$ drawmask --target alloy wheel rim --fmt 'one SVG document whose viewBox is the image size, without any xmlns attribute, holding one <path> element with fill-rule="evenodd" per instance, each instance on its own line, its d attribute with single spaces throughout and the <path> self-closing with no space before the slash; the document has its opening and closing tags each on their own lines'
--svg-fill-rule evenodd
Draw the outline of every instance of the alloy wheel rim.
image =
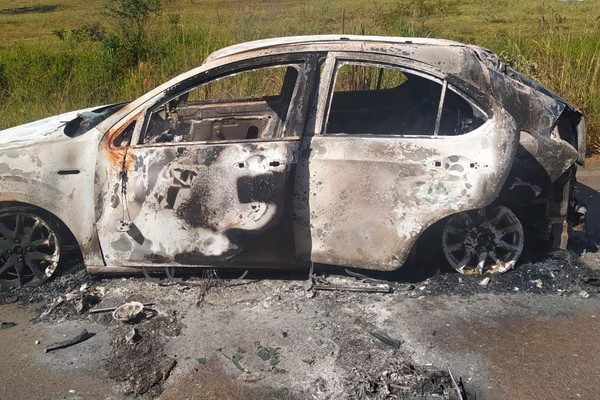
<svg viewBox="0 0 600 400">
<path fill-rule="evenodd" d="M 42 283 L 52 276 L 58 265 L 60 257 L 60 245 L 56 234 L 49 224 L 42 218 L 32 213 L 20 212 L 9 212 L 0 215 L 0 284 L 13 287 L 18 286 L 34 286 Z"/>
<path fill-rule="evenodd" d="M 488 273 L 495 274 L 506 272 L 514 267 L 522 252 L 524 244 L 524 235 L 522 226 L 517 216 L 508 208 L 504 206 L 494 206 L 472 211 L 460 213 L 450 218 L 444 228 L 442 238 L 442 246 L 446 259 L 455 270 L 462 274 L 469 275 Z"/>
</svg>

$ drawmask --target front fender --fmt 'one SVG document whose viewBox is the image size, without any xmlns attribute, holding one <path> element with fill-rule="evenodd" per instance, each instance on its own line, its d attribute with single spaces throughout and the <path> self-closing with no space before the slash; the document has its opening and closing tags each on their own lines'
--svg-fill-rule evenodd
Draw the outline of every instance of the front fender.
<svg viewBox="0 0 600 400">
<path fill-rule="evenodd" d="M 0 195 L 0 210 L 4 205 L 25 204 L 39 208 L 57 217 L 71 232 L 79 245 L 84 257 L 86 265 L 104 265 L 98 242 L 93 215 L 88 208 L 93 208 L 89 199 L 84 202 L 74 189 L 68 196 L 56 187 L 38 180 L 16 176 L 0 175 L 0 182 L 2 182 L 2 191 Z"/>
</svg>

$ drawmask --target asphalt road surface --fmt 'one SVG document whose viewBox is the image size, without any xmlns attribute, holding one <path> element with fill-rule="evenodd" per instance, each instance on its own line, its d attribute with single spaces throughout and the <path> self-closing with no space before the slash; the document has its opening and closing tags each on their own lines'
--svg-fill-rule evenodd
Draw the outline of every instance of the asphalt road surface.
<svg viewBox="0 0 600 400">
<path fill-rule="evenodd" d="M 0 321 L 17 323 L 14 327 L 0 330 L 0 399 L 120 399 L 129 397 L 171 399 L 235 399 L 458 398 L 440 388 L 441 376 L 449 370 L 457 381 L 461 377 L 469 399 L 511 400 L 520 399 L 600 399 L 600 295 L 593 279 L 585 278 L 600 267 L 596 240 L 600 235 L 600 163 L 592 162 L 579 172 L 579 194 L 588 207 L 588 233 L 586 245 L 575 256 L 519 265 L 516 270 L 495 278 L 486 289 L 477 283 L 481 278 L 460 278 L 455 273 L 415 283 L 396 282 L 393 293 L 306 292 L 305 277 L 283 273 L 239 282 L 216 279 L 191 280 L 198 285 L 175 284 L 166 286 L 139 278 L 92 279 L 83 272 L 55 279 L 42 288 L 0 293 Z M 131 300 L 155 303 L 151 311 L 133 324 L 114 321 L 109 313 L 91 314 L 85 309 L 118 305 Z M 84 328 L 94 335 L 85 342 L 65 349 L 44 353 L 45 346 L 76 336 Z M 398 348 L 388 345 L 370 334 L 377 329 L 400 343 Z M 357 283 L 352 277 L 322 275 L 324 279 L 343 284 Z M 81 313 L 76 310 L 77 299 L 86 303 Z M 134 328 L 138 339 L 126 341 Z M 578 265 L 585 266 L 587 275 L 582 278 Z M 421 394 L 414 391 L 415 385 L 425 388 Z M 415 380 L 410 385 L 405 382 L 412 373 Z M 436 390 L 447 392 L 432 398 Z M 544 281 L 536 277 L 544 270 Z"/>
</svg>

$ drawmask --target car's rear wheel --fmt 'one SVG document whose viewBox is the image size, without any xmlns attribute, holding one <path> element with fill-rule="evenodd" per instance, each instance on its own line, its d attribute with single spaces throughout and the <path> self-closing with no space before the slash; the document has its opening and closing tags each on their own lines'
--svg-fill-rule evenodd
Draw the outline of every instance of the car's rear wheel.
<svg viewBox="0 0 600 400">
<path fill-rule="evenodd" d="M 460 273 L 467 275 L 487 273 L 492 274 L 497 274 L 505 272 L 514 267 L 522 252 L 524 244 L 524 234 L 522 225 L 518 218 L 507 206 L 496 205 L 477 210 L 459 213 L 453 216 L 447 221 L 442 234 L 442 247 L 444 255 L 449 264 Z"/>
<path fill-rule="evenodd" d="M 35 286 L 44 282 L 52 276 L 58 267 L 61 253 L 61 244 L 56 225 L 51 221 L 28 209 L 20 208 L 11 208 L 0 212 L 0 284 L 13 287 L 20 286 Z"/>
</svg>

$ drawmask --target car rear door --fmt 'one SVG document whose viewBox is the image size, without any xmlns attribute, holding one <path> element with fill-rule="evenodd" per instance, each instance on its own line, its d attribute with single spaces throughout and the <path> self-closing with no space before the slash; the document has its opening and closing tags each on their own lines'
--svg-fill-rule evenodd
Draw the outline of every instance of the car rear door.
<svg viewBox="0 0 600 400">
<path fill-rule="evenodd" d="M 386 270 L 396 269 L 403 263 L 416 239 L 424 229 L 444 217 L 456 212 L 485 206 L 495 198 L 505 178 L 516 147 L 516 140 L 507 141 L 495 132 L 499 129 L 516 129 L 505 124 L 507 120 L 493 118 L 490 110 L 485 110 L 454 86 L 449 84 L 441 73 L 428 66 L 398 57 L 351 53 L 331 53 L 322 67 L 318 101 L 315 107 L 314 118 L 303 141 L 296 179 L 295 204 L 295 229 L 298 257 L 320 263 Z"/>
</svg>

